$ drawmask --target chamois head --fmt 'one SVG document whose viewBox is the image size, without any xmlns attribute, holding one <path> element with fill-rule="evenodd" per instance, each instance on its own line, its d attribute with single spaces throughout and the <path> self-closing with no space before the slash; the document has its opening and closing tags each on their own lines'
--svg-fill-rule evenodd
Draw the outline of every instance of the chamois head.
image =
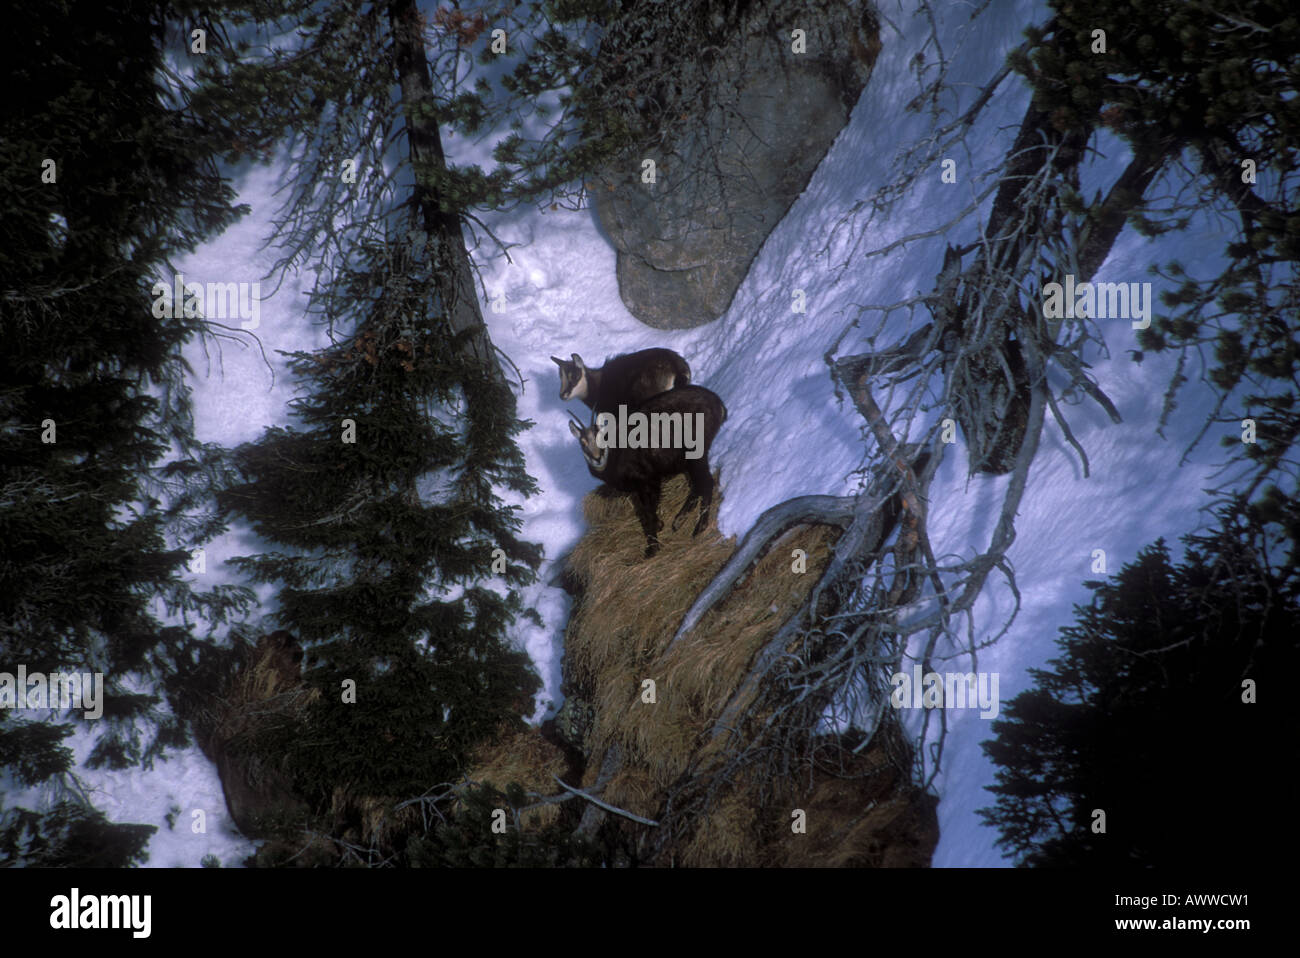
<svg viewBox="0 0 1300 958">
<path fill-rule="evenodd" d="M 610 449 L 599 447 L 597 440 L 597 430 L 594 422 L 586 424 L 570 411 L 571 420 L 569 427 L 572 434 L 578 439 L 583 455 L 591 470 L 599 472 L 604 470 L 608 462 Z"/>
<path fill-rule="evenodd" d="M 587 398 L 589 390 L 589 371 L 578 354 L 573 352 L 571 361 L 566 361 L 553 356 L 551 358 L 559 368 L 561 380 L 560 398 L 565 401 L 575 398 L 581 401 Z"/>
</svg>

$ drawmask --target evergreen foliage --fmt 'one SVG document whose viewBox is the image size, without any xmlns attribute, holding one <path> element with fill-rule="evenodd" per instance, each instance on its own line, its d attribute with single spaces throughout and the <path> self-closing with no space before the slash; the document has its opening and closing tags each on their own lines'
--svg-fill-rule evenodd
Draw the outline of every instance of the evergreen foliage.
<svg viewBox="0 0 1300 958">
<path fill-rule="evenodd" d="M 690 0 L 668 4 L 655 0 L 558 0 L 540 5 L 545 16 L 539 25 L 523 23 L 533 38 L 526 53 L 500 81 L 504 99 L 488 84 L 454 99 L 456 108 L 483 121 L 488 116 L 515 114 L 511 134 L 494 150 L 504 182 L 498 193 L 507 201 L 537 198 L 544 191 L 559 192 L 620 157 L 627 149 L 680 140 L 680 131 L 695 125 L 711 94 L 708 72 L 720 50 L 719 39 L 737 29 L 748 4 L 734 0 Z M 532 138 L 533 110 L 519 112 L 518 103 L 536 103 L 536 118 L 547 121 L 544 136 Z M 677 103 L 697 103 L 699 110 L 687 115 L 673 109 Z M 489 64 L 492 54 L 484 52 L 479 60 Z"/>
<path fill-rule="evenodd" d="M 1163 540 L 1147 547 L 1109 583 L 1090 582 L 1095 594 L 1089 606 L 1076 606 L 1076 624 L 1061 629 L 1060 656 L 1030 673 L 1036 685 L 1007 703 L 984 750 L 997 767 L 996 805 L 979 811 L 985 822 L 1000 829 L 999 845 L 1022 866 L 1242 867 L 1260 859 L 1295 831 L 1282 782 L 1276 778 L 1278 700 L 1297 661 L 1295 631 L 1300 619 L 1300 574 L 1294 562 L 1277 565 L 1278 540 L 1244 512 L 1224 512 L 1216 532 L 1187 538 L 1185 560 L 1175 565 Z M 1258 704 L 1244 703 L 1243 681 L 1255 681 Z M 1106 833 L 1093 833 L 1095 809 L 1106 812 Z"/>
<path fill-rule="evenodd" d="M 1290 0 L 1256 0 L 1227 9 L 1212 0 L 1104 0 L 1100 3 L 1055 0 L 1052 31 L 1031 30 L 1031 49 L 1013 61 L 1034 88 L 1055 130 L 1092 132 L 1107 129 L 1122 138 L 1137 156 L 1157 162 L 1181 158 L 1195 174 L 1188 192 L 1160 202 L 1120 193 L 1116 203 L 1078 201 L 1086 211 L 1085 232 L 1112 216 L 1123 215 L 1145 236 L 1185 227 L 1193 210 L 1216 210 L 1229 235 L 1223 267 L 1217 276 L 1193 277 L 1178 260 L 1155 270 L 1165 312 L 1138 334 L 1137 362 L 1145 352 L 1177 351 L 1180 362 L 1167 391 L 1163 422 L 1168 420 L 1191 361 L 1221 398 L 1211 420 L 1226 427 L 1222 442 L 1237 464 L 1232 481 L 1245 478 L 1250 498 L 1262 492 L 1270 482 L 1288 485 L 1287 496 L 1297 497 L 1295 448 L 1300 436 L 1300 274 L 1300 100 L 1295 95 L 1300 69 L 1300 15 Z M 1257 441 L 1242 442 L 1242 419 L 1255 420 Z M 1106 52 L 1091 53 L 1099 27 L 1106 30 Z M 1227 483 L 1216 491 L 1220 503 L 1230 494 Z"/>
<path fill-rule="evenodd" d="M 460 792 L 461 809 L 425 835 L 413 840 L 409 850 L 412 867 L 596 867 L 609 864 L 608 856 L 598 843 L 585 840 L 574 832 L 575 823 L 562 819 L 541 828 L 522 830 L 513 812 L 528 804 L 521 788 L 513 784 L 503 792 L 489 786 L 469 788 Z M 500 821 L 497 810 L 505 810 L 508 817 L 504 833 L 494 833 L 494 824 Z"/>
<path fill-rule="evenodd" d="M 461 230 L 461 214 L 470 202 L 491 202 L 490 180 L 445 164 L 438 125 L 450 117 L 436 44 L 432 73 L 426 55 L 427 28 L 411 2 L 396 1 L 360 11 L 349 3 L 250 5 L 257 27 L 280 36 L 276 23 L 294 23 L 301 50 L 259 53 L 249 37 L 236 38 L 208 64 L 194 100 L 222 128 L 235 156 L 286 143 L 301 172 L 279 222 L 278 240 L 290 251 L 279 265 L 315 259 L 321 273 L 307 310 L 330 331 L 332 344 L 321 351 L 292 353 L 290 365 L 299 388 L 290 424 L 273 428 L 234 454 L 241 478 L 219 496 L 225 514 L 248 521 L 267 547 L 232 562 L 253 581 L 277 587 L 277 623 L 296 635 L 308 651 L 307 680 L 322 692 L 298 728 L 280 728 L 258 746 L 284 760 L 302 794 L 323 814 L 338 793 L 405 800 L 459 776 L 474 745 L 530 712 L 540 683 L 525 653 L 511 646 L 507 633 L 524 610 L 518 589 L 533 581 L 541 552 L 517 537 L 521 519 L 501 498 L 535 493 L 514 438 L 526 424 L 516 420 L 514 397 L 499 371 L 478 308 Z M 339 176 L 345 162 L 360 157 L 355 183 Z M 355 703 L 341 694 L 347 681 L 355 682 Z M 397 168 L 389 179 L 373 175 L 387 163 Z M 227 5 L 225 13 L 238 21 L 238 5 Z"/>
<path fill-rule="evenodd" d="M 157 826 L 111 823 L 101 812 L 82 803 L 67 801 L 55 805 L 51 810 L 41 813 L 19 808 L 6 817 L 0 832 L 0 862 L 35 867 L 106 868 L 135 866 L 147 860 L 146 846 Z"/>
<path fill-rule="evenodd" d="M 105 703 L 88 766 L 146 767 L 167 748 L 187 744 L 185 724 L 160 705 L 174 675 L 208 645 L 183 624 L 163 625 L 159 615 L 206 619 L 214 627 L 249 604 L 247 590 L 222 588 L 200 593 L 182 578 L 190 552 L 220 529 L 203 500 L 223 477 L 221 451 L 195 441 L 180 347 L 207 328 L 202 317 L 155 317 L 153 284 L 171 281 L 170 259 L 236 219 L 231 190 L 210 160 L 210 133 L 174 99 L 160 72 L 167 6 L 143 0 L 108 0 L 94 5 L 57 2 L 8 10 L 0 52 L 17 93 L 0 105 L 0 166 L 8 173 L 0 261 L 0 672 L 103 672 Z M 27 864 L 124 864 L 139 860 L 151 827 L 110 824 L 73 786 L 70 800 L 43 814 L 11 807 L 0 820 L 0 859 Z M 0 709 L 0 762 L 21 785 L 65 785 L 73 755 L 62 742 L 83 715 L 75 710 L 66 718 Z M 46 158 L 54 161 L 55 180 L 42 179 Z"/>
</svg>

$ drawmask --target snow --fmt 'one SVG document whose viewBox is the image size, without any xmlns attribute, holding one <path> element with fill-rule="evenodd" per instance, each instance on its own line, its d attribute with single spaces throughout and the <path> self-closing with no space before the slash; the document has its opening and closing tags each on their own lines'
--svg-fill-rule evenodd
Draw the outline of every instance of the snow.
<svg viewBox="0 0 1300 958">
<path fill-rule="evenodd" d="M 763 510 L 792 496 L 853 492 L 853 472 L 874 456 L 852 404 L 836 402 L 823 355 L 864 304 L 886 304 L 931 289 L 942 258 L 944 236 L 915 241 L 868 260 L 862 252 L 944 224 L 969 202 L 974 188 L 961 174 L 986 168 L 1006 151 L 1028 97 L 1018 80 L 1006 81 L 979 121 L 958 161 L 959 183 L 942 185 L 937 172 L 915 183 L 886 216 L 869 223 L 853 256 L 854 232 L 835 226 L 849 209 L 895 175 L 895 150 L 931 129 L 930 115 L 904 110 L 919 88 L 908 64 L 924 43 L 930 26 L 909 1 L 886 4 L 882 56 L 862 99 L 803 195 L 766 242 L 725 317 L 692 331 L 648 329 L 629 314 L 618 297 L 614 252 L 590 211 L 525 210 L 484 219 L 510 248 L 508 259 L 485 241 L 476 254 L 487 296 L 483 308 L 494 342 L 517 363 L 525 378 L 518 414 L 536 423 L 519 441 L 542 491 L 522 504 L 523 536 L 546 547 L 541 581 L 525 595 L 546 625 L 519 624 L 518 635 L 546 683 L 539 712 L 560 701 L 559 670 L 568 598 L 546 582 L 583 532 L 580 501 L 595 485 L 573 443 L 551 356 L 578 352 L 592 365 L 618 353 L 654 346 L 672 347 L 688 359 L 695 381 L 721 394 L 730 412 L 710 459 L 721 471 L 723 534 L 741 536 Z M 1058 628 L 1071 622 L 1071 605 L 1086 600 L 1094 549 L 1103 549 L 1111 574 L 1159 535 L 1172 541 L 1194 525 L 1218 437 L 1213 436 L 1181 467 L 1177 464 L 1208 408 L 1206 395 L 1187 393 L 1164 440 L 1154 433 L 1171 364 L 1150 357 L 1139 367 L 1126 357 L 1135 335 L 1126 319 L 1101 322 L 1110 357 L 1092 356 L 1093 374 L 1124 416 L 1117 426 L 1090 400 L 1065 408 L 1073 430 L 1091 458 L 1092 478 L 1083 479 L 1077 458 L 1049 415 L 1010 551 L 1024 605 L 1010 632 L 979 656 L 979 669 L 999 672 L 1002 703 L 1027 686 L 1026 670 L 1052 657 Z M 293 386 L 275 349 L 310 349 L 322 338 L 301 316 L 310 276 L 291 276 L 262 306 L 261 336 L 275 373 L 274 382 L 258 351 L 227 344 L 211 369 L 194 354 L 199 438 L 235 446 L 283 419 Z M 193 749 L 147 773 L 83 776 L 100 788 L 99 804 L 120 820 L 158 822 L 172 800 L 186 809 L 173 834 L 164 827 L 151 846 L 151 865 L 194 864 L 209 849 L 229 863 L 252 846 L 232 835 L 214 770 Z M 935 866 L 1005 866 L 973 810 L 991 804 L 992 769 L 978 745 L 991 731 L 976 710 L 951 710 L 938 791 L 941 836 Z M 1023 27 L 1047 17 L 1039 2 L 996 3 L 972 25 L 969 4 L 935 4 L 944 50 L 952 59 L 951 81 L 966 104 L 1022 37 Z M 990 540 L 1006 479 L 965 476 L 965 453 L 951 446 L 932 488 L 929 523 L 936 553 L 967 557 Z M 187 281 L 258 281 L 272 259 L 261 245 L 284 170 L 263 168 L 241 178 L 240 192 L 255 214 L 184 263 Z M 1209 222 L 1152 242 L 1126 231 L 1097 280 L 1143 281 L 1147 263 L 1177 256 L 1190 265 L 1221 244 Z M 976 635 L 986 639 L 1000 628 L 1013 604 L 1010 592 L 995 573 L 975 611 Z M 250 548 L 234 533 L 207 548 L 212 581 L 231 581 L 220 560 Z M 1113 178 L 1128 158 L 1118 145 L 1085 176 L 1090 184 Z M 839 352 L 862 351 L 881 314 L 866 312 Z M 205 843 L 187 835 L 191 807 L 206 808 L 210 830 Z M 883 346 L 907 334 L 906 312 L 896 312 L 884 324 Z M 451 138 L 447 149 L 460 161 L 481 157 L 485 148 Z M 947 238 L 954 243 L 970 241 L 978 215 Z M 807 313 L 790 310 L 795 289 L 806 291 Z M 965 671 L 970 662 L 957 659 L 939 667 Z M 500 292 L 504 310 L 487 308 Z"/>
</svg>

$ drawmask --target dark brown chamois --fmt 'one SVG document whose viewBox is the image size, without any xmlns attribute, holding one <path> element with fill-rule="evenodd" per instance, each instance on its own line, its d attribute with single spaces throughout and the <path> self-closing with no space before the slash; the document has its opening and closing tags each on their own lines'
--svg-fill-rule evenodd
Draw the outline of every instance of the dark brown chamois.
<svg viewBox="0 0 1300 958">
<path fill-rule="evenodd" d="M 569 429 L 578 439 L 591 474 L 617 490 L 631 493 L 647 540 L 646 558 L 658 552 L 659 508 L 662 480 L 684 472 L 690 480 L 690 493 L 672 523 L 673 530 L 698 501 L 700 512 L 692 534 L 697 535 L 706 527 L 714 486 L 708 459 L 709 447 L 728 414 L 718 395 L 701 386 L 687 385 L 657 394 L 630 410 L 625 404 L 619 411 L 594 414 L 592 423 L 584 426 L 576 416 Z"/>
<path fill-rule="evenodd" d="M 550 357 L 559 366 L 562 400 L 579 399 L 596 413 L 617 411 L 618 405 L 627 405 L 629 409 L 659 393 L 689 384 L 691 375 L 688 363 L 674 351 L 663 348 L 652 348 L 614 357 L 597 369 L 588 368 L 577 353 L 572 354 L 572 362 Z"/>
</svg>

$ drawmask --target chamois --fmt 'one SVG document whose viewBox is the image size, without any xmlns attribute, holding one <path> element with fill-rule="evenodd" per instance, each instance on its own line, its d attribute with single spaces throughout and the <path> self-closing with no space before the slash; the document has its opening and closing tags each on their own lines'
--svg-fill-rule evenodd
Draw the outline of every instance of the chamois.
<svg viewBox="0 0 1300 958">
<path fill-rule="evenodd" d="M 614 357 L 597 369 L 589 369 L 575 352 L 570 362 L 552 356 L 560 371 L 562 400 L 579 399 L 596 413 L 617 411 L 619 405 L 633 407 L 659 393 L 689 384 L 691 375 L 688 363 L 674 351 L 663 348 L 652 348 Z"/>
<path fill-rule="evenodd" d="M 708 449 L 728 414 L 718 395 L 701 386 L 688 385 L 661 392 L 640 403 L 630 413 L 625 405 L 617 414 L 606 411 L 599 429 L 597 413 L 586 426 L 573 414 L 570 430 L 578 439 L 590 473 L 616 490 L 632 493 L 636 510 L 647 539 L 646 559 L 656 554 L 660 545 L 657 536 L 660 526 L 658 515 L 662 480 L 678 474 L 687 473 L 692 489 L 673 521 L 673 530 L 698 501 L 700 513 L 692 534 L 697 535 L 704 529 L 712 501 L 714 484 L 708 461 Z"/>
</svg>

